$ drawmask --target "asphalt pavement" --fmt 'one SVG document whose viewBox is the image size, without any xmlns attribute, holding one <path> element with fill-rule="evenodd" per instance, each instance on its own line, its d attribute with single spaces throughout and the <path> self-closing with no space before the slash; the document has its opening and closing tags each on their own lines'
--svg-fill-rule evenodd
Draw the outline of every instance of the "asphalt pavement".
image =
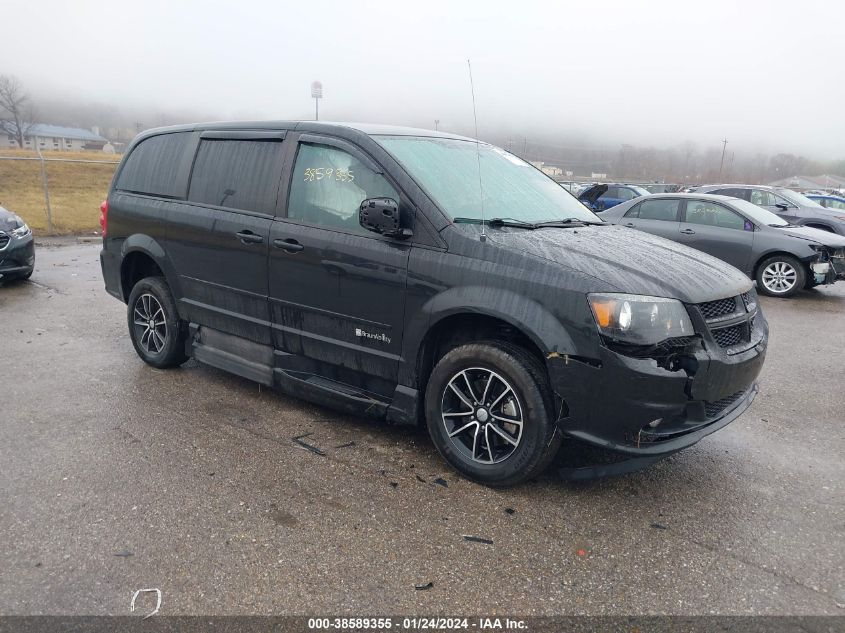
<svg viewBox="0 0 845 633">
<path fill-rule="evenodd" d="M 39 244 L 32 280 L 0 287 L 0 378 L 0 614 L 127 614 L 134 590 L 155 587 L 162 591 L 161 614 L 518 614 L 522 616 L 574 614 L 845 614 L 845 352 L 845 283 L 800 294 L 795 299 L 761 301 L 771 327 L 771 343 L 757 401 L 740 419 L 691 448 L 636 474 L 585 483 L 566 483 L 551 475 L 514 489 L 492 490 L 463 480 L 445 465 L 424 433 L 373 424 L 276 393 L 251 382 L 191 361 L 178 370 L 157 371 L 138 360 L 127 334 L 125 306 L 104 292 L 98 261 L 99 244 L 57 240 Z"/>
</svg>

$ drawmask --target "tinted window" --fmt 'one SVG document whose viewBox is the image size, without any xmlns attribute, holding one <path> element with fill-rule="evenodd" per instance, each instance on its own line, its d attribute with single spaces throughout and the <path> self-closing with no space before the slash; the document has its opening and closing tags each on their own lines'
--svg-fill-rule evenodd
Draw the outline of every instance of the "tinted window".
<svg viewBox="0 0 845 633">
<path fill-rule="evenodd" d="M 189 200 L 198 203 L 273 214 L 280 180 L 282 143 L 278 141 L 234 140 L 201 140 L 191 178 Z"/>
<path fill-rule="evenodd" d="M 739 188 L 726 188 L 718 190 L 709 192 L 711 194 L 728 196 L 737 198 L 747 200 L 749 199 L 748 190 Z"/>
<path fill-rule="evenodd" d="M 619 197 L 619 192 L 618 188 L 614 186 L 610 186 L 605 193 L 601 195 L 599 199 L 615 199 Z"/>
<path fill-rule="evenodd" d="M 746 220 L 743 217 L 723 206 L 713 202 L 701 200 L 689 200 L 687 203 L 686 216 L 686 223 L 741 230 L 745 229 Z"/>
<path fill-rule="evenodd" d="M 764 190 L 755 190 L 757 189 L 751 191 L 750 201 L 754 204 L 761 206 L 772 206 L 776 204 L 775 196 L 769 192 Z"/>
<path fill-rule="evenodd" d="M 827 208 L 832 208 L 836 209 L 845 210 L 845 202 L 839 200 L 831 199 L 825 199 Z"/>
<path fill-rule="evenodd" d="M 381 175 L 374 172 L 354 156 L 340 149 L 322 145 L 302 144 L 299 149 L 294 170 L 287 217 L 310 224 L 370 235 L 374 235 L 359 225 L 358 218 L 359 207 L 366 198 L 387 197 L 399 202 L 399 195 L 395 188 Z"/>
<path fill-rule="evenodd" d="M 638 217 L 642 219 L 671 221 L 677 221 L 677 214 L 680 201 L 675 199 L 657 199 L 653 200 L 649 199 L 644 201 L 637 206 L 639 213 Z"/>
<path fill-rule="evenodd" d="M 154 136 L 144 140 L 135 147 L 127 158 L 116 184 L 117 189 L 139 193 L 169 197 L 183 197 L 185 193 L 185 183 L 179 180 L 180 167 L 189 146 L 189 132 Z"/>
</svg>

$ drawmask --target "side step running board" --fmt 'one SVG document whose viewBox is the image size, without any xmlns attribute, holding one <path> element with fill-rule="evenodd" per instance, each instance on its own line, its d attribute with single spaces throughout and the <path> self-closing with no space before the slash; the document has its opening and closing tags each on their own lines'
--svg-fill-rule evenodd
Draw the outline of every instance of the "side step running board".
<svg viewBox="0 0 845 633">
<path fill-rule="evenodd" d="M 270 366 L 246 360 L 234 354 L 216 348 L 193 342 L 191 354 L 196 360 L 254 381 L 272 387 L 273 385 L 273 371 Z"/>
</svg>

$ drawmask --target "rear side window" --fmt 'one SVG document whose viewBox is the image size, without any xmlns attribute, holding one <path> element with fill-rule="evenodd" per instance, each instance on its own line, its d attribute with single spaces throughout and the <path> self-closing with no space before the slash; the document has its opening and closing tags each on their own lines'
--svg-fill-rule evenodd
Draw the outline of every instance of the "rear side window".
<svg viewBox="0 0 845 633">
<path fill-rule="evenodd" d="M 745 189 L 737 188 L 727 188 L 708 192 L 715 195 L 721 195 L 738 198 L 740 199 L 749 200 L 749 190 Z"/>
<path fill-rule="evenodd" d="M 200 143 L 192 173 L 188 198 L 191 202 L 270 214 L 274 213 L 281 175 L 282 141 L 253 140 L 203 139 Z"/>
<path fill-rule="evenodd" d="M 618 198 L 618 188 L 614 186 L 610 186 L 612 187 L 608 187 L 607 191 L 601 195 L 599 199 L 614 199 Z"/>
<path fill-rule="evenodd" d="M 648 199 L 636 206 L 638 214 L 634 216 L 640 219 L 670 221 L 678 221 L 678 210 L 680 201 L 676 199 L 666 199 L 648 200 Z"/>
<path fill-rule="evenodd" d="M 189 146 L 190 132 L 182 132 L 155 136 L 145 139 L 136 146 L 127 158 L 116 184 L 116 189 L 137 193 L 173 198 L 182 198 L 185 193 L 184 181 L 180 181 L 181 165 Z"/>
</svg>

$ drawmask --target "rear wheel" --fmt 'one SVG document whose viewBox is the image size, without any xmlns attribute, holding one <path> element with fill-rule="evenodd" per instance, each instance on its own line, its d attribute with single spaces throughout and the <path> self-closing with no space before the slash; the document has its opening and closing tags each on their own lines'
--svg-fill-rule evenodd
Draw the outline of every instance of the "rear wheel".
<svg viewBox="0 0 845 633">
<path fill-rule="evenodd" d="M 184 323 L 179 318 L 175 302 L 165 280 L 160 277 L 147 277 L 137 282 L 131 291 L 127 306 L 127 314 L 130 337 L 137 353 L 146 363 L 158 368 L 166 368 L 178 366 L 184 363 L 188 358 L 185 352 L 186 329 Z"/>
<path fill-rule="evenodd" d="M 768 296 L 783 297 L 792 296 L 805 286 L 807 276 L 803 265 L 796 259 L 787 255 L 776 255 L 766 259 L 758 266 L 756 278 L 759 291 Z"/>
<path fill-rule="evenodd" d="M 560 446 L 561 437 L 553 420 L 550 393 L 545 375 L 538 361 L 520 347 L 503 344 L 483 342 L 463 345 L 450 351 L 436 364 L 428 383 L 425 402 L 428 430 L 439 452 L 457 470 L 470 479 L 491 486 L 515 485 L 540 474 L 548 465 Z"/>
</svg>

